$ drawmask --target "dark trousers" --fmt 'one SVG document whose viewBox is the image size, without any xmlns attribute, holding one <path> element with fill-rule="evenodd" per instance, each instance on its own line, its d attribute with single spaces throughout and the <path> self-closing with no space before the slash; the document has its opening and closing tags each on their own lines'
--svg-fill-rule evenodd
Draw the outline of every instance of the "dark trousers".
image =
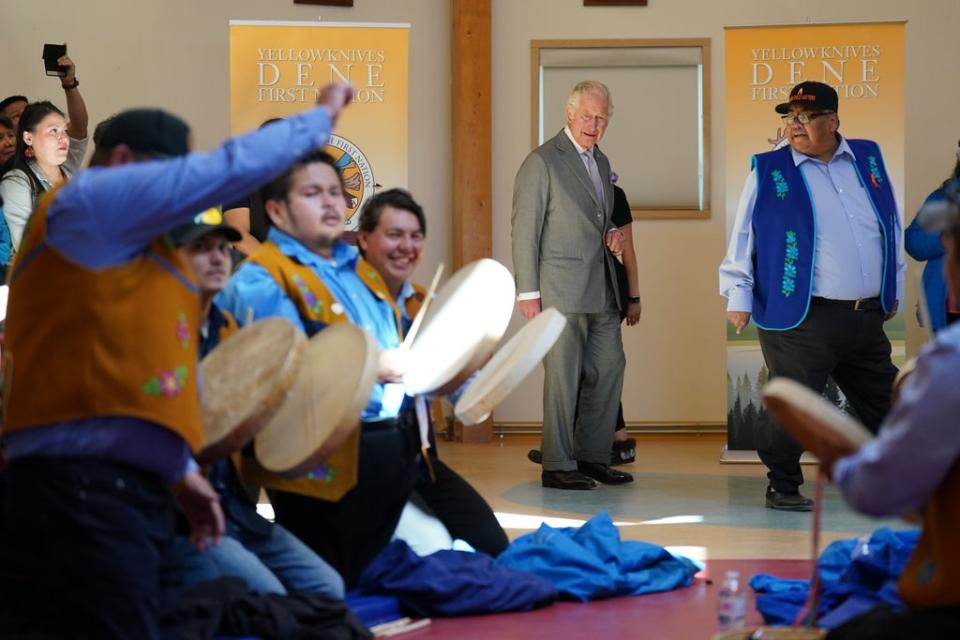
<svg viewBox="0 0 960 640">
<path fill-rule="evenodd" d="M 826 637 L 829 640 L 936 640 L 960 637 L 960 606 L 922 609 L 895 610 L 885 606 L 880 606 L 830 631 Z"/>
<path fill-rule="evenodd" d="M 415 489 L 424 504 L 444 525 L 453 538 L 466 541 L 477 550 L 496 557 L 508 546 L 509 541 L 491 508 L 483 498 L 471 485 L 452 469 L 432 455 L 430 459 L 436 478 L 435 482 L 423 471 Z"/>
<path fill-rule="evenodd" d="M 2 579 L 0 585 L 0 637 L 35 638 L 158 639 L 157 623 L 161 604 L 161 571 L 173 534 L 173 503 L 170 491 L 158 476 L 125 465 L 95 460 L 33 457 L 12 461 L 4 472 Z"/>
<path fill-rule="evenodd" d="M 615 426 L 615 431 L 622 431 L 626 429 L 625 421 L 624 418 L 622 401 L 618 404 L 618 409 L 617 420 Z"/>
<path fill-rule="evenodd" d="M 359 575 L 366 566 L 390 541 L 405 505 L 418 478 L 419 440 L 415 418 L 406 417 L 397 425 L 373 428 L 366 425 L 362 427 L 359 450 L 358 484 L 338 502 L 330 502 L 282 491 L 270 491 L 269 495 L 275 510 L 276 521 L 285 527 L 336 569 L 344 579 L 348 589 L 356 585 Z"/>
<path fill-rule="evenodd" d="M 824 390 L 828 376 L 832 377 L 853 407 L 862 423 L 875 434 L 890 407 L 892 387 L 897 371 L 890 358 L 891 345 L 883 329 L 883 311 L 859 311 L 812 303 L 806 319 L 795 329 L 784 331 L 758 330 L 761 349 L 771 378 L 783 376 L 797 381 L 819 393 Z M 757 449 L 761 460 L 769 468 L 768 477 L 774 490 L 782 492 L 795 492 L 804 481 L 800 463 L 801 447 L 776 425 L 757 433 Z"/>
</svg>

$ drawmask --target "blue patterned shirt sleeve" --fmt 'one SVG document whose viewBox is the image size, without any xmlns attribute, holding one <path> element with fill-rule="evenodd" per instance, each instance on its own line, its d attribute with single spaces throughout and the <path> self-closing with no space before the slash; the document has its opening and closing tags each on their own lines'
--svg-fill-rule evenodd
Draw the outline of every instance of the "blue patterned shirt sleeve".
<svg viewBox="0 0 960 640">
<path fill-rule="evenodd" d="M 326 143 L 330 130 L 330 117 L 325 107 L 314 109 L 231 139 L 213 151 L 193 153 L 172 159 L 141 162 L 114 167 L 95 167 L 79 173 L 64 187 L 50 206 L 47 243 L 72 260 L 90 268 L 104 268 L 129 261 L 157 238 L 205 209 L 243 196 L 287 169 L 294 160 Z"/>
</svg>

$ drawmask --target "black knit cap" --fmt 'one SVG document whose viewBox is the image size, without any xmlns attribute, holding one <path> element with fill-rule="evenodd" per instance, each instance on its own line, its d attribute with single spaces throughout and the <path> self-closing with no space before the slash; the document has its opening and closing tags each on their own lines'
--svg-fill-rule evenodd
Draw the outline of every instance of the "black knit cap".
<svg viewBox="0 0 960 640">
<path fill-rule="evenodd" d="M 791 107 L 795 105 L 808 107 L 812 110 L 817 110 L 838 112 L 838 94 L 833 88 L 824 83 L 813 81 L 806 81 L 797 85 L 791 90 L 788 102 L 779 104 L 775 108 L 776 113 L 787 114 Z"/>
<path fill-rule="evenodd" d="M 115 116 L 107 123 L 97 143 L 99 148 L 113 148 L 119 145 L 125 145 L 135 151 L 169 157 L 184 155 L 189 152 L 188 139 L 190 130 L 187 124 L 176 116 L 158 109 L 135 109 L 122 112 Z"/>
</svg>

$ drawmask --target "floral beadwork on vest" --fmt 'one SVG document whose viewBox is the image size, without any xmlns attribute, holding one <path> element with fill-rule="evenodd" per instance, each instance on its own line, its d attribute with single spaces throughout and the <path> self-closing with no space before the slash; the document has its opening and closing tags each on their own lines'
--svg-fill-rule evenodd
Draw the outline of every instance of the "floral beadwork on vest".
<svg viewBox="0 0 960 640">
<path fill-rule="evenodd" d="M 797 269 L 796 264 L 799 257 L 799 250 L 796 232 L 789 230 L 785 233 L 786 239 L 786 244 L 781 292 L 788 297 L 795 292 L 796 288 Z"/>
</svg>

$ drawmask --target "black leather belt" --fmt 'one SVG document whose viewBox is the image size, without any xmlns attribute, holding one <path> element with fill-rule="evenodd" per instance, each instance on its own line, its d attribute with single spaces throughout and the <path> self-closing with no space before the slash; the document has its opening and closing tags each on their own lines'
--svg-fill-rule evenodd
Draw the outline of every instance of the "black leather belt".
<svg viewBox="0 0 960 640">
<path fill-rule="evenodd" d="M 879 297 L 868 298 L 855 300 L 841 300 L 831 299 L 814 296 L 810 298 L 812 305 L 842 308 L 855 311 L 863 311 L 867 312 L 874 311 L 882 311 L 883 309 L 881 301 Z"/>
<path fill-rule="evenodd" d="M 368 431 L 384 430 L 396 428 L 411 428 L 419 430 L 415 410 L 410 409 L 402 412 L 396 417 L 373 421 L 363 421 L 361 424 L 363 430 Z"/>
</svg>

